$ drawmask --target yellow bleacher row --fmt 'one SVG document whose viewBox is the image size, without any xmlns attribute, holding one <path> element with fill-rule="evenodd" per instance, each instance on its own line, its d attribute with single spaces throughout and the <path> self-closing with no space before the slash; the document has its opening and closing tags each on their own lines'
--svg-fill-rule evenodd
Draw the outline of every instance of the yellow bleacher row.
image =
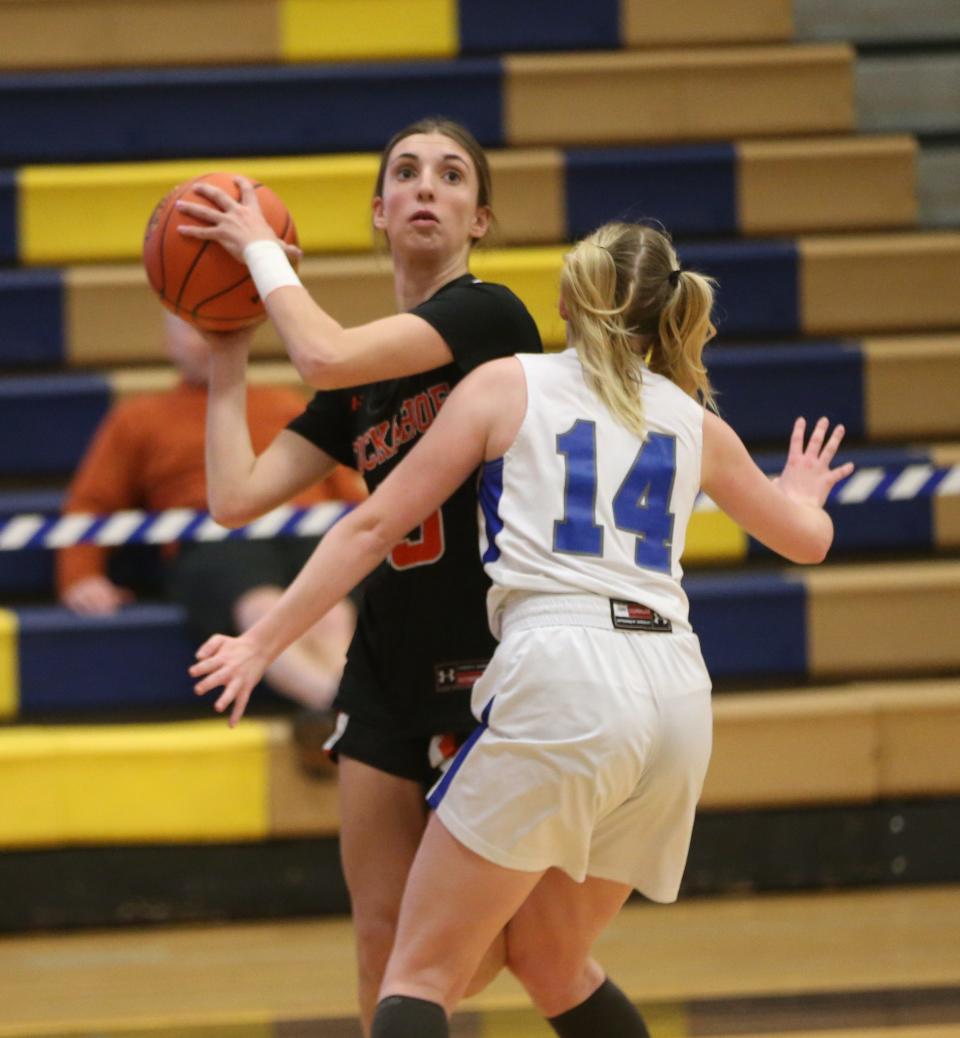
<svg viewBox="0 0 960 1038">
<path fill-rule="evenodd" d="M 76 262 L 126 260 L 139 257 L 146 219 L 159 199 L 176 185 L 213 170 L 237 171 L 266 183 L 281 196 L 295 218 L 302 247 L 309 253 L 367 251 L 375 244 L 370 222 L 370 199 L 380 156 L 366 154 L 283 158 L 216 158 L 147 163 L 25 167 L 18 172 L 19 257 L 23 264 L 62 264 Z M 745 141 L 737 144 L 736 209 L 740 232 L 750 235 L 910 226 L 916 218 L 915 168 L 917 143 L 906 135 Z M 498 150 L 490 154 L 500 244 L 551 244 L 568 239 L 564 155 L 558 148 Z M 869 176 L 871 190 L 863 190 Z"/>
<path fill-rule="evenodd" d="M 960 561 L 804 568 L 807 673 L 819 681 L 857 681 L 861 684 L 799 692 L 723 694 L 716 698 L 717 748 L 704 802 L 706 808 L 761 807 L 775 803 L 836 802 L 896 796 L 960 794 L 960 759 L 955 752 L 960 727 L 960 679 L 891 683 L 893 676 L 956 674 L 960 669 L 960 649 L 953 619 L 960 614 Z M 223 719 L 158 725 L 62 728 L 15 727 L 0 732 L 0 779 L 6 808 L 0 815 L 0 846 L 127 840 L 253 839 L 313 830 L 320 804 L 332 804 L 332 789 L 316 786 L 299 771 L 286 721 L 247 719 L 237 732 L 228 730 Z M 0 688 L 16 687 L 14 637 L 0 639 Z M 960 526 L 960 510 L 954 498 L 954 524 Z M 862 685 L 873 678 L 887 683 Z"/>
<path fill-rule="evenodd" d="M 66 728 L 17 727 L 0 733 L 0 780 L 8 807 L 0 816 L 0 848 L 92 843 L 241 840 L 335 834 L 338 826 L 335 780 L 307 775 L 300 769 L 288 720 L 246 720 L 233 731 L 222 720 Z M 960 795 L 960 756 L 956 755 L 954 734 L 960 718 L 960 681 L 947 679 L 906 683 L 857 684 L 795 693 L 780 691 L 716 697 L 714 754 L 701 804 L 705 810 L 871 802 L 882 798 Z"/>
<path fill-rule="evenodd" d="M 350 60 L 455 56 L 460 48 L 457 0 L 299 0 L 151 0 L 132 4 L 128 0 L 0 0 L 0 38 L 11 44 L 3 48 L 0 67 L 11 69 L 251 62 Z M 727 0 L 721 5 L 712 0 L 620 0 L 620 36 L 623 46 L 639 47 L 789 40 L 793 33 L 792 0 Z"/>
<path fill-rule="evenodd" d="M 810 236 L 798 238 L 800 332 L 809 335 L 841 335 L 945 329 L 960 327 L 960 233 L 947 231 L 868 235 Z M 65 273 L 65 340 L 68 365 L 86 365 L 154 361 L 161 358 L 156 333 L 156 305 L 139 265 L 108 265 L 69 267 Z M 387 255 L 308 257 L 301 265 L 301 279 L 318 301 L 335 300 L 337 318 L 349 327 L 395 311 L 392 275 Z M 564 330 L 556 309 L 562 246 L 477 250 L 471 265 L 476 276 L 506 284 L 523 299 L 537 322 L 546 345 L 560 345 L 564 340 Z M 281 350 L 276 334 L 265 327 L 257 340 L 258 356 L 280 356 Z"/>
</svg>

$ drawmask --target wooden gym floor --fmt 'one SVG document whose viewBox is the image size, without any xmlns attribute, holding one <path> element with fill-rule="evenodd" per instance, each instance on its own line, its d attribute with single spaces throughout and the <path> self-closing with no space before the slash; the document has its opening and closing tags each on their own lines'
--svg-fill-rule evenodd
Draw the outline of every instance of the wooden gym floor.
<svg viewBox="0 0 960 1038">
<path fill-rule="evenodd" d="M 960 887 L 906 887 L 849 892 L 691 899 L 670 907 L 631 903 L 597 946 L 597 956 L 645 1011 L 654 1038 L 788 1035 L 792 1038 L 943 1038 L 960 1035 Z M 353 950 L 349 921 L 329 919 L 7 937 L 0 940 L 0 1038 L 100 1038 L 354 1038 L 360 1033 L 351 1017 L 354 1004 Z M 502 976 L 485 992 L 468 1003 L 454 1021 L 457 1038 L 544 1038 L 552 1032 L 529 1011 L 523 993 L 509 976 Z"/>
</svg>

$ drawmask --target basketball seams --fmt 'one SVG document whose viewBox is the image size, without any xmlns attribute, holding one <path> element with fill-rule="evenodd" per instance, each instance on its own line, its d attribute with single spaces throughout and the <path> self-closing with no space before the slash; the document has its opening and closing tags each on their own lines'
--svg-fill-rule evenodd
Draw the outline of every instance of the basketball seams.
<svg viewBox="0 0 960 1038">
<path fill-rule="evenodd" d="M 184 274 L 179 291 L 175 300 L 172 300 L 173 304 L 178 310 L 182 309 L 181 302 L 192 276 L 204 254 L 205 254 L 210 243 L 209 241 L 204 241 L 200 247 L 198 248 L 192 261 Z"/>
<path fill-rule="evenodd" d="M 234 291 L 246 282 L 251 281 L 250 273 L 246 273 L 242 278 L 217 292 L 197 302 L 191 312 L 193 316 L 204 318 L 208 315 L 199 314 L 200 309 L 205 305 Z M 232 319 L 245 319 L 238 315 Z M 220 319 L 228 319 L 224 317 Z"/>
</svg>

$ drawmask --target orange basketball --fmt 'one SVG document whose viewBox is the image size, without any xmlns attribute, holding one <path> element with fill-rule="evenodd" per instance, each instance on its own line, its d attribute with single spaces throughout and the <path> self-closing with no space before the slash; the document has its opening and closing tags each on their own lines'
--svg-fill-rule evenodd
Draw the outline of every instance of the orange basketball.
<svg viewBox="0 0 960 1038">
<path fill-rule="evenodd" d="M 219 243 L 182 236 L 177 229 L 180 225 L 206 225 L 178 211 L 174 205 L 179 199 L 211 207 L 212 202 L 193 191 L 195 184 L 204 183 L 219 187 L 236 199 L 241 195 L 231 173 L 209 173 L 174 188 L 159 202 L 148 221 L 144 237 L 143 260 L 149 282 L 165 307 L 182 318 L 205 330 L 230 331 L 258 323 L 265 319 L 266 313 L 246 265 L 232 258 Z M 265 185 L 254 182 L 257 199 L 266 219 L 279 238 L 288 243 L 297 244 L 297 234 L 292 218 L 281 200 Z"/>
</svg>

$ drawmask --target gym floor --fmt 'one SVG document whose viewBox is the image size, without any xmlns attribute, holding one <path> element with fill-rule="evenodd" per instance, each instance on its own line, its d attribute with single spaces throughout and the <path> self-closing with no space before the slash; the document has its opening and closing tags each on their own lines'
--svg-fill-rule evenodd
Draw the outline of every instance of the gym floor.
<svg viewBox="0 0 960 1038">
<path fill-rule="evenodd" d="M 631 903 L 597 945 L 598 957 L 645 1012 L 654 1038 L 790 1035 L 794 1038 L 946 1038 L 960 1035 L 960 888 L 947 886 L 872 889 L 832 893 L 686 899 L 673 907 Z M 357 1038 L 351 926 L 346 918 L 24 936 L 0 939 L 0 1038 L 308 1038 Z M 461 1038 L 544 1038 L 551 1032 L 530 1010 L 524 994 L 510 976 L 501 976 L 487 991 L 466 1003 L 455 1019 L 453 1034 Z"/>
</svg>

